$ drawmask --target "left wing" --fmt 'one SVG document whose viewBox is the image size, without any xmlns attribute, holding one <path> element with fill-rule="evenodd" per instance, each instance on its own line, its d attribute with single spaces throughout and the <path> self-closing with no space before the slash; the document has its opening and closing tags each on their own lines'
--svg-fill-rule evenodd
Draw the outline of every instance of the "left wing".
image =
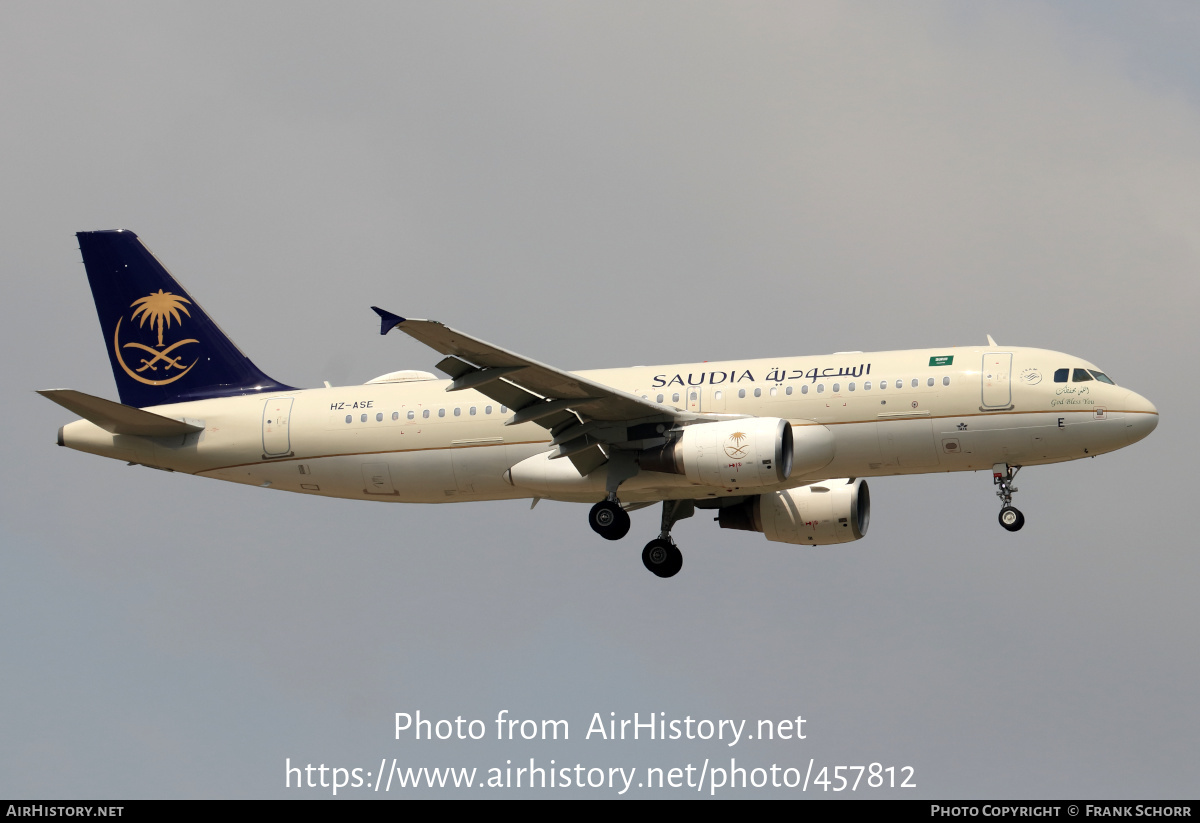
<svg viewBox="0 0 1200 823">
<path fill-rule="evenodd" d="M 569 457 L 583 476 L 604 464 L 613 449 L 645 449 L 664 443 L 667 430 L 689 423 L 735 418 L 743 415 L 706 415 L 683 411 L 587 379 L 522 356 L 459 332 L 435 321 L 404 318 L 376 307 L 371 308 L 382 318 L 381 335 L 396 328 L 446 356 L 436 367 L 453 378 L 447 391 L 474 389 L 514 411 L 506 425 L 534 422 L 550 431 L 555 452 L 550 459 Z"/>
</svg>

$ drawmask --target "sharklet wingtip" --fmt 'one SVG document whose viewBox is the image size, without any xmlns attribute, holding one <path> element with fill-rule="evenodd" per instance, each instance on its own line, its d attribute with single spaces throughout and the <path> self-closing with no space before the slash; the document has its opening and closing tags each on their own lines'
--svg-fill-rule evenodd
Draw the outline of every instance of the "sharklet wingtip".
<svg viewBox="0 0 1200 823">
<path fill-rule="evenodd" d="M 380 334 L 385 335 L 394 328 L 404 322 L 406 318 L 400 316 L 375 306 L 371 306 L 372 310 L 381 318 L 381 329 Z"/>
</svg>

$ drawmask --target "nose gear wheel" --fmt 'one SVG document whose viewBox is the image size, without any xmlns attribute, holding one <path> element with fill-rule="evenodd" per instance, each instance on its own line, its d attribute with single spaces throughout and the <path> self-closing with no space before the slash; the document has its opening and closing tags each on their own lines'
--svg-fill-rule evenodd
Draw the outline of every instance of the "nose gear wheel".
<svg viewBox="0 0 1200 823">
<path fill-rule="evenodd" d="M 1009 531 L 1015 532 L 1021 529 L 1024 524 L 1024 515 L 1016 508 L 1009 506 L 1004 506 L 999 513 L 999 522 L 1002 527 Z"/>
</svg>

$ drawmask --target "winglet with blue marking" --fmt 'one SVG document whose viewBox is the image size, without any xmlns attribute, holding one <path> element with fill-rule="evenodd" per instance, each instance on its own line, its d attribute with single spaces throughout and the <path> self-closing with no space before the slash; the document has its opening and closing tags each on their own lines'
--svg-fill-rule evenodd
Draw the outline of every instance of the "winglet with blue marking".
<svg viewBox="0 0 1200 823">
<path fill-rule="evenodd" d="M 404 322 L 406 318 L 401 317 L 378 307 L 372 305 L 372 309 L 381 319 L 381 329 L 380 334 L 385 335 L 394 328 Z"/>
</svg>

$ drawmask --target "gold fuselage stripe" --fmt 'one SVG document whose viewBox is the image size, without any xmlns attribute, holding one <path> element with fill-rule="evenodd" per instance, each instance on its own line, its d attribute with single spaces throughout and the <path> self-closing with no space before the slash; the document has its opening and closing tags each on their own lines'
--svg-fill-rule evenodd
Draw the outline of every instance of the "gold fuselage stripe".
<svg viewBox="0 0 1200 823">
<path fill-rule="evenodd" d="M 314 455 L 268 458 L 255 461 L 225 465 L 199 470 L 192 474 L 198 475 L 236 468 L 331 458 L 408 453 L 430 451 L 449 451 L 459 449 L 502 446 L 515 446 L 549 444 L 550 439 L 507 442 L 498 442 L 370 451 L 330 453 Z M 908 417 L 822 422 L 813 421 L 789 422 L 792 427 L 818 426 L 839 426 L 872 423 L 901 422 L 914 419 L 927 420 L 1038 414 L 1064 415 L 1069 414 L 1094 414 L 1094 409 L 1062 409 L 1058 410 L 1011 411 L 939 415 L 935 416 L 915 415 Z M 1158 414 L 1137 410 L 1106 409 L 1110 414 Z"/>
</svg>

